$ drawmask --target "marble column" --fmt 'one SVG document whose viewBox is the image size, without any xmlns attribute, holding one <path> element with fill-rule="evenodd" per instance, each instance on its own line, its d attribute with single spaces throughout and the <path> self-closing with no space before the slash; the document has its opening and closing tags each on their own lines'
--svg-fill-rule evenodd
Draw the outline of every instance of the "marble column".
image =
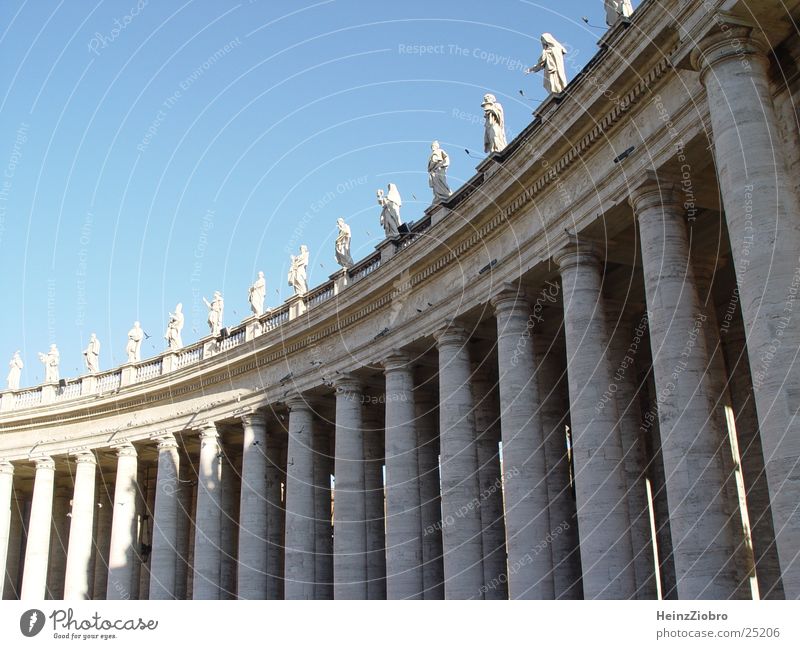
<svg viewBox="0 0 800 649">
<path fill-rule="evenodd" d="M 107 591 L 107 600 L 125 600 L 132 599 L 132 593 L 134 574 L 134 562 L 138 560 L 135 545 L 137 537 L 137 516 L 136 503 L 138 496 L 138 465 L 136 449 L 130 444 L 124 444 L 117 448 L 117 466 L 113 504 L 113 514 L 111 534 Z"/>
<path fill-rule="evenodd" d="M 612 381 L 613 370 L 607 352 L 610 342 L 607 326 L 604 299 L 601 292 L 602 278 L 600 260 L 589 246 L 569 243 L 554 256 L 561 275 L 561 279 L 570 402 L 577 510 L 584 595 L 586 599 L 628 599 L 634 597 L 636 589 L 631 541 L 628 533 L 629 517 L 626 496 L 626 484 L 616 402 L 613 398 L 599 413 L 597 407 Z"/>
<path fill-rule="evenodd" d="M 444 570 L 446 599 L 484 599 L 482 527 L 479 508 L 480 496 L 476 435 L 470 379 L 471 369 L 467 346 L 468 332 L 450 322 L 435 333 L 436 343 L 439 352 L 440 436 Z"/>
<path fill-rule="evenodd" d="M 192 525 L 192 504 L 197 491 L 193 486 L 196 480 L 196 475 L 188 456 L 182 455 L 179 465 L 178 511 L 176 541 L 177 549 L 175 599 L 184 600 L 190 598 L 191 590 L 187 588 L 190 571 L 190 555 L 193 547 L 193 543 L 190 538 Z"/>
<path fill-rule="evenodd" d="M 552 555 L 548 548 L 549 519 L 546 462 L 538 389 L 534 376 L 535 372 L 533 346 L 530 340 L 536 323 L 526 296 L 515 287 L 506 287 L 492 299 L 495 310 L 497 329 L 501 429 L 503 445 L 505 503 L 509 573 L 509 594 L 512 599 L 554 599 Z"/>
<path fill-rule="evenodd" d="M 556 341 L 552 332 L 534 331 L 532 337 L 536 369 L 536 381 L 540 404 L 540 415 L 543 429 L 547 475 L 549 532 L 550 536 L 550 553 L 552 558 L 554 594 L 556 599 L 571 600 L 583 599 L 581 576 L 581 561 L 579 545 L 576 507 L 573 491 L 566 430 L 569 425 L 569 401 L 566 374 L 566 358 L 560 341 Z M 557 321 L 550 329 L 555 329 L 561 321 L 561 314 L 552 313 L 545 316 L 545 323 L 550 325 L 550 319 Z"/>
<path fill-rule="evenodd" d="M 336 381 L 336 402 L 334 518 L 334 599 L 367 600 L 367 551 L 364 446 L 364 437 L 362 423 L 362 407 L 363 395 L 361 383 L 352 376 L 344 376 Z"/>
<path fill-rule="evenodd" d="M 76 454 L 75 478 L 72 505 L 64 591 L 64 600 L 82 600 L 91 599 L 90 564 L 92 560 L 94 515 L 95 505 L 96 459 L 91 451 Z"/>
<path fill-rule="evenodd" d="M 178 502 L 179 488 L 178 478 L 180 467 L 178 444 L 173 434 L 167 434 L 157 438 L 158 460 L 153 518 L 152 548 L 150 556 L 150 574 L 149 599 L 153 600 L 176 599 L 176 571 L 178 558 L 177 547 Z"/>
<path fill-rule="evenodd" d="M 443 564 L 441 506 L 438 437 L 438 413 L 436 397 L 433 386 L 421 385 L 415 389 L 415 405 L 418 446 L 422 540 L 424 599 L 444 600 L 444 568 Z"/>
<path fill-rule="evenodd" d="M 315 512 L 314 516 L 315 540 L 315 600 L 333 600 L 333 534 L 332 519 L 331 478 L 333 467 L 332 456 L 332 437 L 333 427 L 328 420 L 318 419 L 313 422 L 314 428 L 313 438 L 314 450 L 314 494 Z"/>
<path fill-rule="evenodd" d="M 218 429 L 214 423 L 208 423 L 199 431 L 200 439 L 200 454 L 198 468 L 197 500 L 195 524 L 194 573 L 192 598 L 196 600 L 220 600 L 221 536 L 222 513 L 221 504 L 222 460 Z"/>
<path fill-rule="evenodd" d="M 385 600 L 387 596 L 386 583 L 385 520 L 384 477 L 383 471 L 384 463 L 384 426 L 385 416 L 377 408 L 377 403 L 363 410 L 365 473 L 365 493 L 367 552 L 367 572 L 368 576 L 367 595 L 369 600 Z"/>
<path fill-rule="evenodd" d="M 287 458 L 284 589 L 286 600 L 309 600 L 315 597 L 315 503 L 313 445 L 313 414 L 310 405 L 299 395 L 286 401 L 290 410 L 289 421 Z"/>
<path fill-rule="evenodd" d="M 800 418 L 796 417 L 797 397 L 800 392 L 800 374 L 796 366 L 796 352 L 800 345 L 800 322 L 795 307 L 800 277 L 800 206 L 788 173 L 772 96 L 768 54 L 770 48 L 757 29 L 719 13 L 710 34 L 700 42 L 692 58 L 706 89 L 720 190 L 724 208 L 740 295 L 769 491 L 785 595 L 790 599 L 800 598 L 800 561 L 796 560 L 800 539 L 800 519 L 797 515 L 797 486 L 800 482 Z"/>
<path fill-rule="evenodd" d="M 473 365 L 471 385 L 475 407 L 474 416 L 477 436 L 476 443 L 480 492 L 479 507 L 482 529 L 484 587 L 484 597 L 488 600 L 508 600 L 508 582 L 503 501 L 503 480 L 501 473 L 499 446 L 501 436 L 499 405 L 495 387 L 489 376 L 487 364 L 495 360 L 487 357 L 482 365 L 477 363 Z"/>
<path fill-rule="evenodd" d="M 238 464 L 238 458 L 234 458 L 223 446 L 223 454 L 221 490 L 221 514 L 220 551 L 221 555 L 220 574 L 220 600 L 232 600 L 237 598 L 236 591 L 237 561 L 239 516 L 239 508 L 241 495 L 239 487 L 240 483 L 241 468 Z"/>
<path fill-rule="evenodd" d="M 43 457 L 35 460 L 36 469 L 32 502 L 29 521 L 21 591 L 21 600 L 41 600 L 45 598 L 47 579 L 54 483 L 55 465 L 51 457 Z"/>
<path fill-rule="evenodd" d="M 265 417 L 259 413 L 251 413 L 241 417 L 243 433 L 238 555 L 237 594 L 238 599 L 267 599 L 268 550 L 267 541 L 269 535 L 267 504 L 268 493 L 267 476 L 267 434 Z"/>
<path fill-rule="evenodd" d="M 26 503 L 15 489 L 12 494 L 11 513 L 11 519 L 8 550 L 3 577 L 4 579 L 3 600 L 19 599 L 21 588 L 21 560 L 24 555 L 25 528 L 24 526 Z"/>
<path fill-rule="evenodd" d="M 736 593 L 735 547 L 726 510 L 725 475 L 722 453 L 726 445 L 726 434 L 714 412 L 713 380 L 706 371 L 710 358 L 703 329 L 708 324 L 701 309 L 693 271 L 689 263 L 689 244 L 681 198 L 675 186 L 651 175 L 631 193 L 631 201 L 639 224 L 654 376 L 658 398 L 658 414 L 678 591 L 679 599 L 729 599 Z"/>
<path fill-rule="evenodd" d="M 12 464 L 0 459 L 0 600 L 3 599 L 7 563 L 12 516 L 13 484 L 13 476 L 14 468 Z"/>
<path fill-rule="evenodd" d="M 386 571 L 388 599 L 421 599 L 423 595 L 422 556 L 422 524 L 420 505 L 419 472 L 412 369 L 410 356 L 403 352 L 394 352 L 383 361 L 386 379 L 385 430 L 386 493 Z"/>
</svg>

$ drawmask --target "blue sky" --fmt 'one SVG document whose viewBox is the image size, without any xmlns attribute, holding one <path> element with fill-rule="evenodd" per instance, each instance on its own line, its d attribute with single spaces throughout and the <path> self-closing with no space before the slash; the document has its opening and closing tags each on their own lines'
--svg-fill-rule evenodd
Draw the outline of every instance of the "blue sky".
<svg viewBox="0 0 800 649">
<path fill-rule="evenodd" d="M 260 269 L 267 275 L 267 306 L 278 305 L 291 293 L 286 281 L 290 253 L 306 242 L 310 249 L 309 284 L 318 285 L 337 269 L 332 251 L 338 216 L 351 223 L 356 261 L 373 251 L 381 233 L 374 190 L 394 181 L 404 198 L 403 220 L 416 221 L 431 201 L 425 170 L 430 141 L 437 138 L 451 155 L 450 184 L 454 189 L 471 176 L 478 161 L 465 155 L 465 148 L 482 155 L 481 97 L 491 91 L 504 103 L 509 141 L 529 123 L 534 105 L 519 95 L 542 100 L 541 75 L 526 76 L 520 71 L 538 59 L 540 34 L 547 30 L 572 49 L 569 78 L 592 57 L 603 30 L 589 28 L 580 20 L 585 14 L 594 25 L 604 25 L 602 0 L 465 2 L 461 0 L 376 2 L 337 0 L 321 2 L 194 0 L 62 0 L 3 0 L 0 4 L 0 274 L 3 278 L 4 315 L 0 324 L 0 359 L 4 363 L 20 348 L 25 364 L 22 386 L 41 382 L 44 370 L 35 355 L 54 342 L 60 347 L 63 377 L 83 373 L 81 352 L 93 330 L 102 342 L 101 370 L 123 362 L 127 331 L 137 318 L 151 338 L 143 344 L 144 357 L 161 352 L 168 312 L 181 300 L 187 316 L 183 343 L 191 343 L 207 333 L 202 297 L 223 291 L 229 326 L 248 316 L 247 289 Z"/>
</svg>

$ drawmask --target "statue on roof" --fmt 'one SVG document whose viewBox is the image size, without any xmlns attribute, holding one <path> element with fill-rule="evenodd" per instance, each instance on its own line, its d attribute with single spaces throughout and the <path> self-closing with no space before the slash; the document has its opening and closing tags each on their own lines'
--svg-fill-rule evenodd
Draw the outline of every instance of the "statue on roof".
<svg viewBox="0 0 800 649">
<path fill-rule="evenodd" d="M 545 88 L 549 93 L 556 94 L 561 93 L 565 88 L 567 84 L 564 59 L 567 50 L 549 33 L 544 33 L 541 37 L 541 41 L 543 50 L 539 60 L 536 64 L 525 71 L 526 75 L 540 70 L 544 70 L 544 80 L 543 84 Z"/>
<path fill-rule="evenodd" d="M 399 228 L 402 224 L 400 213 L 400 209 L 402 202 L 399 192 L 395 184 L 389 182 L 388 187 L 388 193 L 384 194 L 383 190 L 377 190 L 377 200 L 382 209 L 380 217 L 380 222 L 384 229 L 387 238 L 391 238 L 399 236 Z"/>
<path fill-rule="evenodd" d="M 484 95 L 482 106 L 484 113 L 485 120 L 484 141 L 484 151 L 489 154 L 501 151 L 507 146 L 506 138 L 503 107 L 496 99 L 494 95 L 488 93 Z"/>
<path fill-rule="evenodd" d="M 606 15 L 606 22 L 609 27 L 614 27 L 622 18 L 628 18 L 632 15 L 633 11 L 631 0 L 604 0 Z"/>
<path fill-rule="evenodd" d="M 431 153 L 428 162 L 429 185 L 433 192 L 433 199 L 434 203 L 445 201 L 450 197 L 452 193 L 447 182 L 446 174 L 450 163 L 449 156 L 440 146 L 438 141 L 434 141 L 431 145 Z"/>
</svg>

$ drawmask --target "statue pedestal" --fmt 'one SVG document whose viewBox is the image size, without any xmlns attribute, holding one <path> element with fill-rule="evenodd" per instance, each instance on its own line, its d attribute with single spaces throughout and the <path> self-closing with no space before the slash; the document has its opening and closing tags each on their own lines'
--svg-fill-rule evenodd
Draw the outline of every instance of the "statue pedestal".
<svg viewBox="0 0 800 649">
<path fill-rule="evenodd" d="M 41 403 L 46 404 L 53 403 L 55 400 L 58 384 L 56 383 L 47 383 L 42 386 L 41 390 L 42 392 Z"/>
<path fill-rule="evenodd" d="M 162 374 L 167 374 L 165 373 L 171 372 L 177 369 L 177 352 L 168 352 L 163 355 L 162 360 Z"/>
<path fill-rule="evenodd" d="M 136 378 L 136 368 L 133 363 L 129 363 L 121 366 L 121 374 L 120 387 L 130 385 L 134 383 Z"/>
<path fill-rule="evenodd" d="M 4 391 L 0 396 L 0 412 L 6 412 L 14 409 L 15 401 L 16 396 L 14 391 Z"/>
<path fill-rule="evenodd" d="M 257 315 L 253 315 L 244 320 L 245 330 L 245 341 L 251 341 L 262 333 L 260 318 Z M 267 309 L 261 317 L 268 315 L 269 311 Z"/>
<path fill-rule="evenodd" d="M 348 269 L 342 267 L 341 269 L 328 277 L 334 282 L 334 296 L 338 295 L 342 290 L 347 287 L 348 283 L 349 276 Z"/>
<path fill-rule="evenodd" d="M 534 116 L 544 122 L 546 122 L 561 102 L 563 98 L 563 93 L 553 94 L 551 93 L 533 112 Z"/>
<path fill-rule="evenodd" d="M 434 226 L 439 222 L 445 219 L 450 213 L 452 211 L 440 202 L 432 205 L 425 211 L 431 218 L 430 228 Z"/>
<path fill-rule="evenodd" d="M 306 312 L 306 308 L 304 295 L 294 295 L 286 301 L 289 306 L 289 320 L 292 320 L 302 315 Z"/>
<path fill-rule="evenodd" d="M 88 375 L 81 378 L 81 396 L 90 395 L 95 393 L 97 384 L 96 376 L 92 374 L 93 375 Z"/>
<path fill-rule="evenodd" d="M 380 252 L 381 258 L 381 265 L 385 264 L 387 261 L 393 257 L 396 251 L 396 242 L 399 241 L 399 237 L 394 237 L 385 239 L 374 248 Z"/>
</svg>

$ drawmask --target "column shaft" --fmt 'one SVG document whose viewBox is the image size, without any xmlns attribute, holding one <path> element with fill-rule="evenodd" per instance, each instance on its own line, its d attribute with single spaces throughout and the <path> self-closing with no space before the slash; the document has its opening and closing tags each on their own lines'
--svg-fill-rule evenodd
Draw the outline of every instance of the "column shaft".
<svg viewBox="0 0 800 649">
<path fill-rule="evenodd" d="M 363 410 L 365 471 L 365 497 L 367 545 L 368 600 L 383 600 L 387 599 L 386 578 L 385 516 L 384 477 L 384 425 L 385 417 L 375 407 Z"/>
<path fill-rule="evenodd" d="M 422 538 L 419 483 L 419 472 L 412 371 L 409 357 L 403 353 L 395 353 L 384 362 L 386 380 L 385 437 L 386 471 L 386 556 L 387 599 L 421 599 L 423 595 L 422 562 Z"/>
<path fill-rule="evenodd" d="M 239 530 L 238 569 L 237 583 L 239 599 L 267 599 L 268 564 L 268 551 L 267 540 L 269 535 L 267 504 L 268 493 L 267 474 L 267 434 L 265 417 L 260 414 L 250 414 L 242 418 L 243 431 L 242 464 Z"/>
<path fill-rule="evenodd" d="M 313 441 L 313 419 L 310 407 L 302 398 L 295 398 L 288 402 L 290 410 L 289 421 L 287 460 L 285 547 L 285 600 L 313 599 L 315 592 L 315 519 Z"/>
<path fill-rule="evenodd" d="M 200 431 L 201 444 L 198 471 L 197 500 L 195 524 L 193 599 L 220 600 L 221 534 L 222 511 L 221 506 L 222 454 L 218 439 L 219 435 L 215 424 L 210 424 Z"/>
<path fill-rule="evenodd" d="M 468 335 L 464 330 L 452 325 L 439 330 L 436 335 L 439 355 L 440 432 L 444 566 L 446 599 L 484 599 L 484 587 L 482 529 L 479 507 L 480 497 L 476 435 L 470 379 L 471 369 L 467 346 Z"/>
<path fill-rule="evenodd" d="M 331 427 L 327 421 L 317 420 L 314 424 L 314 458 L 315 548 L 315 600 L 333 600 L 333 541 L 331 487 L 332 462 L 331 451 Z"/>
<path fill-rule="evenodd" d="M 556 255 L 562 280 L 565 337 L 567 357 L 576 495 L 584 596 L 588 599 L 628 599 L 635 595 L 635 583 L 624 470 L 616 401 L 612 399 L 599 412 L 597 407 L 612 382 L 612 368 L 606 352 L 610 342 L 606 324 L 604 299 L 601 292 L 602 280 L 599 261 L 592 253 L 570 244 Z"/>
<path fill-rule="evenodd" d="M 0 460 L 0 601 L 4 596 L 5 577 L 7 573 L 7 564 L 12 516 L 13 486 L 13 465 L 8 462 Z"/>
<path fill-rule="evenodd" d="M 51 458 L 43 458 L 36 461 L 36 470 L 32 503 L 31 507 L 22 580 L 21 600 L 40 600 L 45 598 L 50 540 L 55 466 Z"/>
<path fill-rule="evenodd" d="M 157 480 L 153 516 L 152 550 L 150 557 L 150 576 L 149 599 L 155 600 L 176 599 L 176 571 L 178 558 L 177 547 L 178 504 L 179 486 L 178 480 L 180 465 L 178 445 L 174 436 L 170 434 L 158 439 L 158 453 Z"/>
<path fill-rule="evenodd" d="M 113 513 L 109 560 L 107 599 L 112 600 L 132 599 L 132 592 L 136 554 L 134 546 L 137 534 L 137 516 L 136 505 L 138 489 L 137 455 L 133 445 L 123 445 L 117 451 L 118 456 L 113 505 Z"/>
<path fill-rule="evenodd" d="M 334 520 L 334 599 L 367 599 L 367 549 L 364 438 L 362 423 L 362 407 L 363 395 L 360 383 L 349 376 L 336 383 L 336 402 Z"/>
<path fill-rule="evenodd" d="M 76 459 L 76 467 L 72 506 L 64 592 L 64 600 L 80 600 L 91 599 L 90 567 L 92 560 L 95 501 L 96 461 L 93 453 L 80 453 Z"/>
</svg>

